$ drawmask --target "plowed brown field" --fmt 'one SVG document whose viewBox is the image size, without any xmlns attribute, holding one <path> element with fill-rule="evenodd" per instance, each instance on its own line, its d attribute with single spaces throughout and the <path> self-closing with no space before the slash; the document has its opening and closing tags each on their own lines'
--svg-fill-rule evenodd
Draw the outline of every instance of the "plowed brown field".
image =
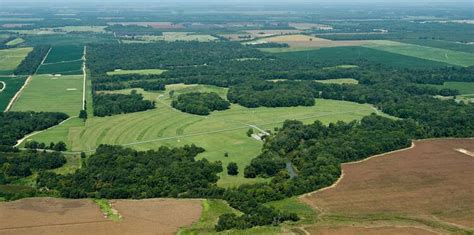
<svg viewBox="0 0 474 235">
<path fill-rule="evenodd" d="M 115 200 L 111 201 L 112 206 L 122 215 L 122 221 L 114 222 L 105 218 L 98 206 L 90 200 L 84 199 L 76 200 L 45 198 L 31 198 L 12 202 L 0 203 L 0 234 L 103 234 L 174 234 L 178 231 L 180 227 L 188 226 L 199 219 L 201 212 L 201 200 L 193 200 L 155 199 L 141 200 Z"/>
<path fill-rule="evenodd" d="M 435 140 L 416 141 L 413 148 L 375 157 L 362 162 L 342 164 L 343 174 L 342 178 L 335 186 L 303 196 L 301 200 L 318 209 L 323 215 L 339 215 L 347 217 L 358 218 L 365 216 L 399 216 L 436 222 L 469 230 L 474 230 L 474 157 L 467 154 L 474 151 L 474 139 L 439 139 Z"/>
</svg>

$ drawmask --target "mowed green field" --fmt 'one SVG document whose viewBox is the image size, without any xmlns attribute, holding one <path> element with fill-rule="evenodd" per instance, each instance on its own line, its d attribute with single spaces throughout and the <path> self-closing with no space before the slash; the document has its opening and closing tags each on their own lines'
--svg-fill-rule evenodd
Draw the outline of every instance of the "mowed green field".
<svg viewBox="0 0 474 235">
<path fill-rule="evenodd" d="M 458 51 L 444 49 L 431 47 L 423 46 L 412 44 L 403 43 L 392 41 L 375 41 L 369 45 L 365 45 L 366 47 L 398 54 L 420 58 L 459 66 L 469 66 L 474 65 L 474 54 Z"/>
<path fill-rule="evenodd" d="M 117 75 L 132 74 L 151 75 L 157 75 L 161 74 L 167 70 L 155 69 L 142 69 L 140 70 L 119 70 L 111 71 L 107 72 L 107 75 Z"/>
<path fill-rule="evenodd" d="M 0 50 L 0 75 L 8 75 L 13 74 L 13 72 L 16 68 L 32 49 L 32 48 L 28 47 L 26 48 L 17 48 Z"/>
<path fill-rule="evenodd" d="M 207 92 L 213 91 L 225 97 L 227 89 L 212 86 L 194 85 L 169 85 L 166 92 L 146 92 L 140 91 L 146 98 L 157 101 L 156 109 L 143 112 L 118 115 L 109 117 L 97 117 L 89 118 L 85 124 L 70 122 L 34 136 L 32 139 L 42 142 L 48 142 L 62 140 L 67 142 L 70 150 L 75 151 L 92 151 L 100 144 L 116 144 L 134 148 L 140 150 L 156 149 L 160 146 L 182 146 L 188 144 L 195 144 L 207 150 L 197 157 L 206 158 L 211 161 L 222 160 L 224 167 L 230 162 L 236 162 L 241 170 L 238 176 L 229 176 L 225 173 L 220 174 L 219 186 L 235 186 L 244 183 L 250 183 L 269 179 L 244 179 L 243 174 L 243 168 L 261 152 L 262 142 L 246 135 L 246 131 L 253 125 L 268 130 L 281 126 L 284 121 L 290 119 L 295 119 L 310 123 L 319 120 L 326 124 L 340 120 L 347 121 L 358 119 L 373 112 L 373 106 L 340 101 L 318 99 L 314 107 L 259 108 L 251 109 L 233 104 L 229 110 L 214 112 L 208 116 L 201 116 L 184 113 L 169 107 L 171 100 L 168 95 L 169 90 L 176 90 L 175 94 L 194 91 Z M 121 92 L 128 93 L 129 89 Z M 228 157 L 224 157 L 225 153 L 228 153 Z"/>
<path fill-rule="evenodd" d="M 446 82 L 442 85 L 428 85 L 430 86 L 440 88 L 440 89 L 443 88 L 455 89 L 459 91 L 461 95 L 472 94 L 474 94 L 474 82 Z"/>
<path fill-rule="evenodd" d="M 17 92 L 23 85 L 26 79 L 26 77 L 1 77 L 0 75 L 0 82 L 4 82 L 6 86 L 0 85 L 0 90 L 2 90 L 0 93 L 0 112 L 4 110 L 7 106 L 10 101 Z"/>
<path fill-rule="evenodd" d="M 66 76 L 34 75 L 29 84 L 24 90 L 19 98 L 12 107 L 12 111 L 40 111 L 63 112 L 71 116 L 77 116 L 82 107 L 83 75 L 75 76 L 70 75 Z"/>
<path fill-rule="evenodd" d="M 16 38 L 12 40 L 7 42 L 6 45 L 9 46 L 15 46 L 24 42 L 24 39 L 23 39 L 19 37 L 17 38 Z"/>
</svg>

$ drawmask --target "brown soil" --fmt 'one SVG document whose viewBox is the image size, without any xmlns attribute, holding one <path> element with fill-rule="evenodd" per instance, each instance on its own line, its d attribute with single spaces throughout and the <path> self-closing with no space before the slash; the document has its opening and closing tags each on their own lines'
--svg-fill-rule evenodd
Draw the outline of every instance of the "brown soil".
<svg viewBox="0 0 474 235">
<path fill-rule="evenodd" d="M 199 219 L 202 209 L 200 200 L 153 199 L 145 200 L 115 200 L 111 201 L 113 208 L 117 210 L 122 217 L 121 221 L 115 222 L 105 218 L 97 205 L 90 200 L 85 199 L 77 200 L 58 199 L 48 198 L 32 198 L 12 202 L 0 203 L 0 234 L 103 234 L 174 234 L 178 231 L 180 227 L 188 226 Z"/>
<path fill-rule="evenodd" d="M 416 228 L 404 227 L 376 227 L 370 228 L 349 226 L 345 227 L 330 227 L 324 226 L 320 227 L 314 226 L 316 227 L 305 228 L 310 234 L 327 235 L 362 235 L 360 234 L 369 235 L 378 235 L 382 234 L 387 235 L 432 235 L 436 233 L 421 229 Z"/>
<path fill-rule="evenodd" d="M 181 24 L 175 24 L 171 22 L 114 22 L 108 24 L 116 25 L 131 26 L 129 25 L 144 26 L 148 26 L 159 29 L 181 29 L 186 28 Z"/>
<path fill-rule="evenodd" d="M 464 149 L 470 152 L 474 151 L 474 139 L 440 139 L 436 140 L 417 141 L 414 148 L 376 157 L 362 162 L 350 164 L 343 164 L 343 177 L 336 186 L 304 196 L 301 200 L 318 209 L 324 214 L 335 214 L 347 216 L 355 216 L 375 214 L 394 215 L 399 215 L 449 223 L 462 227 L 474 228 L 474 157 L 456 151 L 456 149 Z"/>
</svg>

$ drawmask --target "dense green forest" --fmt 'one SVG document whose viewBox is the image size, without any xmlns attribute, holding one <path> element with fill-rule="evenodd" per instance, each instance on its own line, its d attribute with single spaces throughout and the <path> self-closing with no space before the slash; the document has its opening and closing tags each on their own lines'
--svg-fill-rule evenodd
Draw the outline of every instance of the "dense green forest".
<svg viewBox="0 0 474 235">
<path fill-rule="evenodd" d="M 132 90 L 130 94 L 113 94 L 101 93 L 93 95 L 93 99 L 94 115 L 102 117 L 117 114 L 135 112 L 144 111 L 155 107 L 155 103 L 152 101 L 144 100 L 142 95 L 137 93 L 136 90 Z"/>
<path fill-rule="evenodd" d="M 66 163 L 66 159 L 63 155 L 58 152 L 46 153 L 48 152 L 26 151 L 18 152 L 0 153 L 0 184 L 8 184 L 15 180 L 32 175 L 35 171 L 36 172 L 57 168 L 62 166 Z"/>
<path fill-rule="evenodd" d="M 190 93 L 180 94 L 176 99 L 172 101 L 171 105 L 175 108 L 184 112 L 200 115 L 207 115 L 211 112 L 217 110 L 224 110 L 229 108 L 230 104 L 229 102 L 221 98 L 218 94 L 213 92 L 209 93 L 192 92 Z"/>
<path fill-rule="evenodd" d="M 37 46 L 33 48 L 33 49 L 14 71 L 15 76 L 16 75 L 30 75 L 34 74 L 41 63 L 43 59 L 44 59 L 51 47 L 49 46 L 41 45 L 43 46 Z"/>
<path fill-rule="evenodd" d="M 32 132 L 42 130 L 47 128 L 58 124 L 62 121 L 68 118 L 68 115 L 61 113 L 37 112 L 2 112 L 0 115 L 0 146 L 12 146 L 16 144 L 19 139 Z"/>
</svg>

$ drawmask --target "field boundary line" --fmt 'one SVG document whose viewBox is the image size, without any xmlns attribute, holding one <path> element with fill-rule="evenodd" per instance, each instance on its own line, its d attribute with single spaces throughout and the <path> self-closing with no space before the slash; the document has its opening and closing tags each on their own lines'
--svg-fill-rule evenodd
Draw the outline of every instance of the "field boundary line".
<svg viewBox="0 0 474 235">
<path fill-rule="evenodd" d="M 21 95 L 21 94 L 26 87 L 30 82 L 33 76 L 31 74 L 25 81 L 23 85 L 22 86 L 12 98 L 7 106 L 4 111 L 4 112 L 8 112 L 12 108 L 14 103 Z"/>
<path fill-rule="evenodd" d="M 87 51 L 86 50 L 86 46 L 84 46 L 84 50 L 82 59 L 83 61 L 83 69 L 82 67 L 83 75 L 83 86 L 82 103 L 82 110 L 85 110 L 86 108 L 86 76 L 87 78 L 86 71 L 86 55 Z"/>
<path fill-rule="evenodd" d="M 47 65 L 60 64 L 64 63 L 75 62 L 82 61 L 83 59 L 82 57 L 79 59 L 67 61 L 61 61 L 57 62 L 45 63 L 42 65 Z"/>
<path fill-rule="evenodd" d="M 380 157 L 389 154 L 391 154 L 404 151 L 409 150 L 415 147 L 417 142 L 422 142 L 424 141 L 437 140 L 468 139 L 474 139 L 474 137 L 468 137 L 466 138 L 432 138 L 416 140 L 412 140 L 412 143 L 410 147 L 400 149 L 380 154 L 374 155 L 370 157 L 360 160 L 352 162 L 341 163 L 341 174 L 339 178 L 336 182 L 331 185 L 311 192 L 303 194 L 298 196 L 299 198 L 303 198 L 309 196 L 310 196 L 315 193 L 320 192 L 336 187 L 343 178 L 344 176 L 344 172 L 342 168 L 342 165 L 349 165 L 356 164 L 370 160 L 374 158 Z"/>
<path fill-rule="evenodd" d="M 43 65 L 49 54 L 52 49 L 52 47 L 50 47 L 48 51 L 38 67 L 36 69 L 33 75 L 37 74 L 38 71 L 42 65 Z"/>
<path fill-rule="evenodd" d="M 51 46 L 40 64 L 36 69 L 34 73 L 28 77 L 23 85 L 20 89 L 12 98 L 4 111 L 4 112 L 8 112 L 12 107 L 15 101 L 18 100 L 21 95 L 23 91 L 30 82 L 32 78 L 37 72 L 46 59 L 50 52 L 52 48 Z"/>
<path fill-rule="evenodd" d="M 18 147 L 24 141 L 28 138 L 29 138 L 35 135 L 51 129 L 61 125 L 63 124 L 69 120 L 74 118 L 76 117 L 70 117 L 55 125 L 43 130 L 33 132 L 25 136 L 19 140 L 17 142 L 14 146 L 14 147 Z"/>
<path fill-rule="evenodd" d="M 337 181 L 332 184 L 332 185 L 319 189 L 315 191 L 303 194 L 299 196 L 300 198 L 310 196 L 315 193 L 324 191 L 335 187 L 341 182 L 345 175 L 342 166 L 344 165 L 348 165 L 357 164 L 376 158 L 386 155 L 404 151 L 409 150 L 415 147 L 415 141 L 412 141 L 411 146 L 409 147 L 396 150 L 375 155 L 372 156 L 364 159 L 352 162 L 342 163 L 341 164 L 341 174 Z"/>
</svg>

